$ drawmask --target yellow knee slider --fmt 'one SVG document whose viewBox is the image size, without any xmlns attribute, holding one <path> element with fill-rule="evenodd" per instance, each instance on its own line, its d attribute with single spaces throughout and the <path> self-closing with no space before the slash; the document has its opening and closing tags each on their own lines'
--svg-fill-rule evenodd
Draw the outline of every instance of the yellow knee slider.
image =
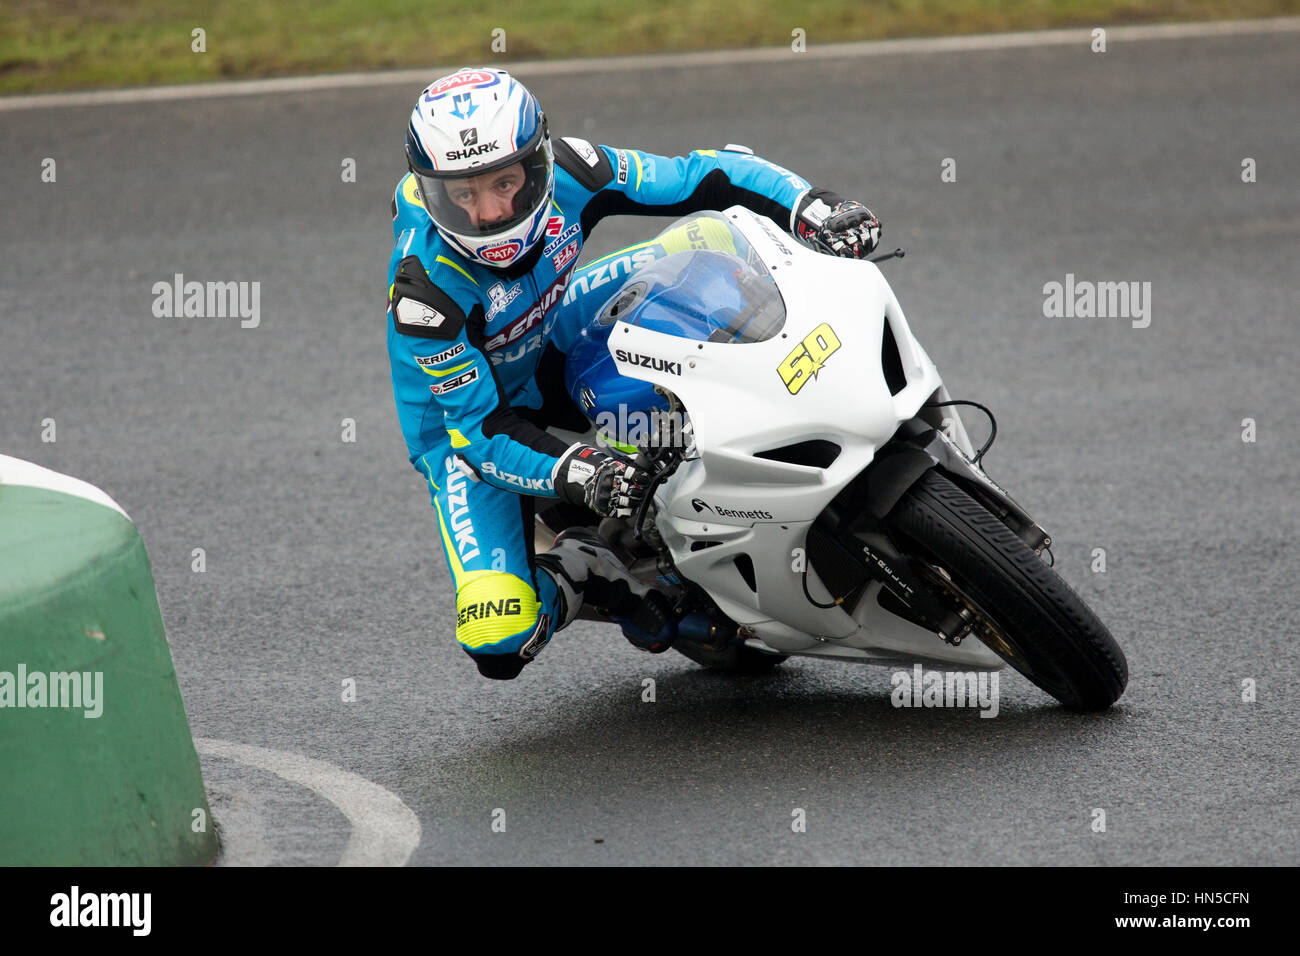
<svg viewBox="0 0 1300 956">
<path fill-rule="evenodd" d="M 487 649 L 513 637 L 526 638 L 536 624 L 541 604 L 531 584 L 514 575 L 500 572 L 485 571 L 476 573 L 457 590 L 457 640 L 471 652 Z"/>
</svg>

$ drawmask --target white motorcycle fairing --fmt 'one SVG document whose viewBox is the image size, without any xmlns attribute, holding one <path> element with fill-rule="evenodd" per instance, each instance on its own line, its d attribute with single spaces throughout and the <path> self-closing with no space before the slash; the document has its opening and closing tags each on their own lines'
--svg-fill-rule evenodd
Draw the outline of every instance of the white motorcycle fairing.
<svg viewBox="0 0 1300 956">
<path fill-rule="evenodd" d="M 875 264 L 826 256 L 800 246 L 766 218 L 734 206 L 723 214 L 763 262 L 784 300 L 787 316 L 779 334 L 765 340 L 740 344 L 691 340 L 618 321 L 607 343 L 622 375 L 651 382 L 676 396 L 688 415 L 693 443 L 679 467 L 654 493 L 655 523 L 679 574 L 705 589 L 720 609 L 744 629 L 749 646 L 780 653 L 883 663 L 925 661 L 971 669 L 1001 669 L 1004 661 L 976 639 L 956 646 L 880 605 L 881 583 L 872 581 L 851 615 L 840 606 L 816 607 L 805 594 L 805 568 L 808 593 L 822 605 L 835 600 L 808 562 L 806 550 L 809 528 L 834 497 L 872 462 L 877 450 L 929 401 L 949 399 L 937 369 L 911 331 L 891 288 Z M 759 455 L 818 440 L 839 446 L 839 454 L 826 468 Z M 906 383 L 895 381 L 892 393 L 881 355 L 888 324 Z M 956 413 L 943 416 L 951 440 L 968 463 L 975 453 Z"/>
</svg>

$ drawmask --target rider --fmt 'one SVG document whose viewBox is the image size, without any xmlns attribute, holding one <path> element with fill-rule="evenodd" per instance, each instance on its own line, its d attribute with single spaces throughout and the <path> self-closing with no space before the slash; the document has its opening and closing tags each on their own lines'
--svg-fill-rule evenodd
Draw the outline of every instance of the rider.
<svg viewBox="0 0 1300 956">
<path fill-rule="evenodd" d="M 536 498 L 551 499 L 605 516 L 630 517 L 644 496 L 646 475 L 631 462 L 587 444 L 565 442 L 544 430 L 549 425 L 583 432 L 589 423 L 563 391 L 564 351 L 574 342 L 581 310 L 561 301 L 591 228 L 604 217 L 622 213 L 669 216 L 739 204 L 771 218 L 809 244 L 842 257 L 864 258 L 879 242 L 880 224 L 865 206 L 820 189 L 741 146 L 696 150 L 681 158 L 597 145 L 570 136 L 552 141 L 539 103 L 525 87 L 502 70 L 466 68 L 432 82 L 418 98 L 405 135 L 409 174 L 398 182 L 391 205 L 395 245 L 389 264 L 388 349 L 398 415 L 413 466 L 427 477 L 456 594 L 458 640 L 486 678 L 512 679 L 587 602 L 621 624 L 628 639 L 646 650 L 663 651 L 671 640 L 671 608 L 663 596 L 636 581 L 598 535 L 578 528 L 563 533 L 547 553 L 533 554 L 533 507 Z"/>
</svg>

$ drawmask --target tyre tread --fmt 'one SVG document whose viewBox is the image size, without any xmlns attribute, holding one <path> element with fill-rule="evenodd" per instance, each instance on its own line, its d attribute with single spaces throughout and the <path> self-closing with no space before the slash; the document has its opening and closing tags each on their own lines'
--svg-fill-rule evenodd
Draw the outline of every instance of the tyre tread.
<svg viewBox="0 0 1300 956">
<path fill-rule="evenodd" d="M 1061 702 L 1082 709 L 1104 708 L 1118 699 L 1126 684 L 1128 675 L 1126 658 L 1106 628 L 1071 587 L 1000 520 L 940 472 L 932 470 L 922 476 L 891 514 L 893 525 L 933 554 L 950 572 L 965 579 L 983 607 L 1000 614 L 999 620 L 1023 653 L 1041 655 L 1069 684 L 1074 698 Z M 1049 624 L 1057 639 L 1026 641 L 1020 634 L 1039 632 Z"/>
</svg>

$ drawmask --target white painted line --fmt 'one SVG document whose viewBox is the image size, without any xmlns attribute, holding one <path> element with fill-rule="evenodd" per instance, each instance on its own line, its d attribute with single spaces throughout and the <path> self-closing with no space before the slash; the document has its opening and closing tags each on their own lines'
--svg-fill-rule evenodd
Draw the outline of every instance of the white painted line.
<svg viewBox="0 0 1300 956">
<path fill-rule="evenodd" d="M 266 838 L 265 820 L 260 806 L 231 792 L 231 803 L 223 809 L 220 816 L 221 850 L 220 864 L 225 866 L 244 867 L 262 867 L 276 865 L 275 857 Z"/>
<path fill-rule="evenodd" d="M 404 866 L 421 839 L 421 827 L 417 816 L 391 791 L 327 762 L 291 753 L 211 738 L 194 738 L 196 749 L 202 754 L 230 759 L 273 773 L 285 779 L 309 788 L 334 804 L 352 823 L 352 831 L 338 866 Z"/>
<path fill-rule="evenodd" d="M 798 54 L 785 47 L 524 62 L 489 61 L 521 77 L 656 70 L 772 63 L 796 63 L 806 60 L 978 51 L 1091 43 L 1091 27 L 932 38 L 910 38 L 821 45 L 814 43 Z M 455 66 L 208 83 L 0 97 L 0 112 L 17 110 L 305 92 L 400 85 L 413 86 L 412 95 L 436 77 L 462 64 Z M 1117 43 L 1295 32 L 1300 31 L 1300 16 L 1262 19 L 1107 27 L 1108 50 Z"/>
</svg>

